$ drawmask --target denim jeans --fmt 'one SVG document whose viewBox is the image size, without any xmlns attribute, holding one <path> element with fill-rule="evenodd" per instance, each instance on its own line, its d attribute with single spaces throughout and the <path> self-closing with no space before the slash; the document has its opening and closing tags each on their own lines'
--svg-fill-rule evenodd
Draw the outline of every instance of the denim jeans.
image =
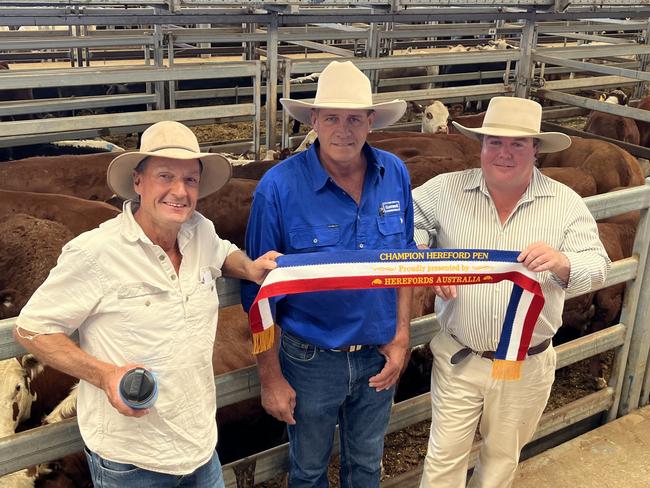
<svg viewBox="0 0 650 488">
<path fill-rule="evenodd" d="M 340 428 L 340 479 L 342 488 L 368 488 L 379 487 L 381 462 L 385 432 L 390 416 L 394 388 L 379 392 L 368 386 L 369 378 L 380 372 L 386 361 L 375 346 L 351 353 L 337 352 L 313 346 L 288 333 L 283 333 L 280 351 L 280 362 L 284 376 L 296 392 L 295 425 L 288 425 L 289 445 L 289 488 L 316 487 L 328 487 L 327 469 L 333 445 L 336 423 Z"/>
<path fill-rule="evenodd" d="M 221 466 L 216 451 L 210 460 L 190 474 L 184 475 L 173 475 L 151 471 L 128 464 L 120 463 L 107 460 L 95 453 L 85 448 L 86 456 L 95 488 L 174 488 L 178 487 L 193 488 L 225 488 Z"/>
</svg>

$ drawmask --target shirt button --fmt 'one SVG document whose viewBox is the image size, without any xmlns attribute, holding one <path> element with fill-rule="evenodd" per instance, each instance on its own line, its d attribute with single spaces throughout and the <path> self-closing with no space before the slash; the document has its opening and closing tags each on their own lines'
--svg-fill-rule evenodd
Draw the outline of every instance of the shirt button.
<svg viewBox="0 0 650 488">
<path fill-rule="evenodd" d="M 145 306 L 150 306 L 151 303 L 148 299 L 145 303 Z"/>
<path fill-rule="evenodd" d="M 174 275 L 170 275 L 170 279 L 173 281 L 176 280 L 176 275 L 172 274 Z"/>
<path fill-rule="evenodd" d="M 314 238 L 312 242 L 315 244 L 318 243 L 318 239 L 316 238 Z"/>
<path fill-rule="evenodd" d="M 189 296 L 186 296 L 186 300 L 184 301 L 188 302 L 189 300 Z"/>
<path fill-rule="evenodd" d="M 360 249 L 364 248 L 364 244 L 362 243 L 360 243 L 359 246 Z"/>
<path fill-rule="evenodd" d="M 159 260 L 163 261 L 165 259 L 165 255 L 160 255 L 159 258 Z"/>
</svg>

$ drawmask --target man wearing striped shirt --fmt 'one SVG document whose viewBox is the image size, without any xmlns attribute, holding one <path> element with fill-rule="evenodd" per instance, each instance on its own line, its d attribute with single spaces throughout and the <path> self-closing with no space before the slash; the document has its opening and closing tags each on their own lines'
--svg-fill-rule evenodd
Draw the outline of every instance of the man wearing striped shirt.
<svg viewBox="0 0 650 488">
<path fill-rule="evenodd" d="M 469 129 L 454 123 L 462 134 L 482 141 L 481 168 L 439 175 L 413 191 L 416 242 L 429 245 L 429 235 L 435 231 L 436 247 L 522 250 L 518 260 L 537 274 L 545 297 L 545 304 L 537 321 L 520 379 L 515 381 L 494 380 L 491 375 L 492 363 L 499 340 L 512 284 L 505 282 L 481 286 L 435 287 L 437 316 L 442 328 L 430 343 L 434 359 L 431 388 L 432 400 L 432 423 L 421 488 L 459 488 L 465 486 L 469 455 L 478 421 L 483 442 L 469 487 L 506 488 L 511 486 L 521 449 L 531 439 L 548 399 L 555 372 L 556 356 L 550 342 L 561 323 L 565 292 L 585 292 L 604 283 L 610 262 L 598 236 L 596 224 L 581 198 L 569 188 L 542 175 L 535 167 L 536 154 L 559 151 L 571 145 L 570 137 L 559 133 L 540 133 L 542 107 L 534 101 L 511 97 L 495 97 L 491 101 L 481 128 Z"/>
</svg>

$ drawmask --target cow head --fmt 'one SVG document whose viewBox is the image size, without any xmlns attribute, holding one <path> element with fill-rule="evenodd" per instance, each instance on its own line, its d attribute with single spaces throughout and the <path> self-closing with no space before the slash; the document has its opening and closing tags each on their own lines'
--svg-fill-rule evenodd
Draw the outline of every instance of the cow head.
<svg viewBox="0 0 650 488">
<path fill-rule="evenodd" d="M 20 359 L 16 358 L 0 361 L 0 437 L 13 434 L 20 422 L 30 417 L 32 404 L 37 395 L 31 390 L 31 382 L 43 369 L 43 365 L 33 355 L 27 354 Z"/>
<path fill-rule="evenodd" d="M 599 101 L 604 101 L 605 103 L 609 103 L 621 105 L 627 105 L 628 101 L 628 96 L 622 90 L 613 90 L 605 94 L 601 95 Z"/>
<path fill-rule="evenodd" d="M 422 119 L 421 132 L 426 133 L 448 133 L 448 126 L 449 112 L 446 106 L 441 101 L 435 101 L 425 109 Z"/>
</svg>

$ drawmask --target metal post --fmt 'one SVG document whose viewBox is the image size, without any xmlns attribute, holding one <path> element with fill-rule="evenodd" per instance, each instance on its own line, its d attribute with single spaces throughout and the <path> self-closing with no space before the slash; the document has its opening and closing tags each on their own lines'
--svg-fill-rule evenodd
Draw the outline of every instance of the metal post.
<svg viewBox="0 0 650 488">
<path fill-rule="evenodd" d="M 167 37 L 167 46 L 168 58 L 169 68 L 173 67 L 174 63 L 174 41 L 173 34 L 174 33 L 170 32 Z M 169 107 L 172 109 L 176 108 L 175 94 L 175 90 L 177 82 L 171 80 L 167 83 L 169 95 Z"/>
<path fill-rule="evenodd" d="M 638 407 L 647 366 L 648 362 L 648 351 L 650 347 L 650 325 L 647 320 L 650 303 L 650 264 L 648 260 L 648 253 L 650 245 L 650 211 L 646 208 L 641 211 L 641 218 L 637 228 L 633 251 L 633 255 L 639 255 L 639 267 L 634 282 L 626 288 L 624 303 L 620 321 L 628 327 L 626 335 L 626 342 L 618 354 L 623 354 L 616 370 L 612 372 L 612 377 L 616 391 L 614 398 L 614 403 L 609 413 L 609 420 L 626 414 Z M 646 180 L 646 185 L 650 187 L 650 180 Z"/>
<path fill-rule="evenodd" d="M 278 25 L 278 16 L 277 12 L 271 12 L 271 19 L 268 28 L 266 71 L 266 83 L 267 87 L 266 98 L 266 140 L 267 150 L 272 150 L 275 148 L 276 134 L 275 126 L 277 118 L 277 89 L 278 67 L 278 44 L 279 40 Z"/>
<path fill-rule="evenodd" d="M 154 32 L 153 36 L 154 40 L 153 50 L 154 60 L 155 67 L 163 67 L 164 65 L 163 58 L 164 60 L 163 45 L 163 34 L 161 25 L 157 24 L 154 27 Z M 155 91 L 157 100 L 156 103 L 156 109 L 159 110 L 165 109 L 164 82 L 155 82 Z"/>
<path fill-rule="evenodd" d="M 645 82 L 640 82 L 636 84 L 632 94 L 633 98 L 640 99 L 645 95 Z M 648 54 L 643 54 L 638 56 L 639 64 L 638 71 L 646 71 L 649 63 L 649 58 Z M 650 19 L 648 19 L 648 24 L 642 34 L 643 36 L 643 40 L 646 45 L 650 44 Z"/>
<path fill-rule="evenodd" d="M 260 159 L 260 140 L 261 118 L 261 83 L 262 77 L 261 62 L 257 60 L 256 67 L 256 74 L 253 80 L 253 99 L 255 107 L 255 114 L 253 120 L 253 149 L 256 159 Z"/>
<path fill-rule="evenodd" d="M 368 43 L 366 47 L 366 56 L 370 58 L 379 58 L 380 29 L 380 25 L 374 22 L 370 24 L 369 30 Z M 378 70 L 373 70 L 366 73 L 370 80 L 373 92 L 376 94 L 379 82 L 379 74 Z"/>
<path fill-rule="evenodd" d="M 290 98 L 290 83 L 292 62 L 289 58 L 283 61 L 284 65 L 284 71 L 282 89 L 283 98 Z M 282 148 L 288 148 L 290 144 L 289 115 L 287 111 L 283 109 L 282 114 L 282 124 L 281 128 L 282 132 Z"/>
<path fill-rule="evenodd" d="M 532 14 L 526 18 L 526 22 L 522 33 L 520 45 L 520 57 L 517 65 L 515 89 L 515 96 L 525 98 L 527 98 L 530 92 L 531 82 L 534 66 L 532 60 L 532 52 L 536 42 L 536 32 L 534 14 Z"/>
</svg>

